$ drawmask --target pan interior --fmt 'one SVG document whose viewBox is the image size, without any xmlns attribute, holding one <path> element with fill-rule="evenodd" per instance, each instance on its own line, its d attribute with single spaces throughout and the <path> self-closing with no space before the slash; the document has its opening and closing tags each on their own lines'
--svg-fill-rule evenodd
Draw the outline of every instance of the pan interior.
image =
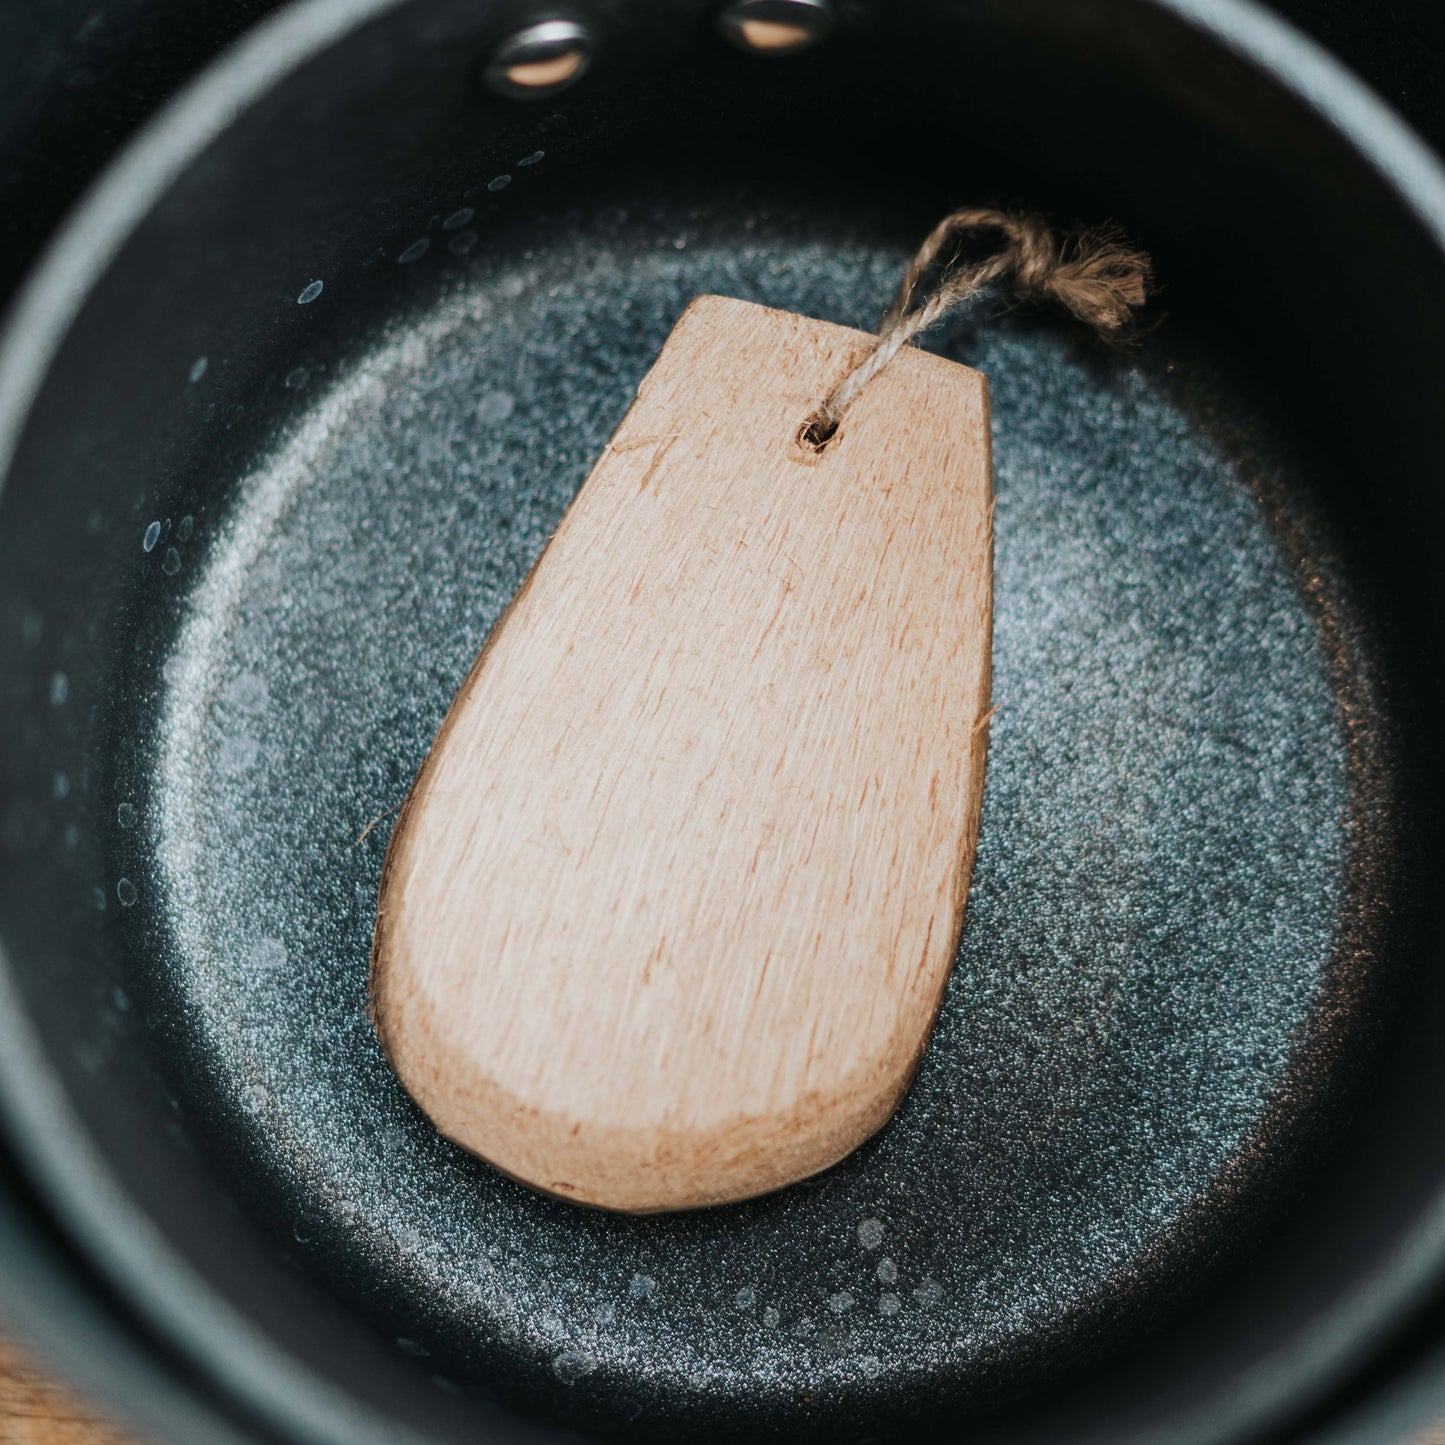
<svg viewBox="0 0 1445 1445">
<path fill-rule="evenodd" d="M 923 1069 L 899 1113 L 874 1140 L 824 1177 L 743 1206 L 642 1220 L 580 1210 L 533 1194 L 439 1139 L 390 1075 L 365 1014 L 368 946 L 389 824 L 469 663 L 536 558 L 688 300 L 715 291 L 867 329 L 887 301 L 907 253 L 896 224 L 753 189 L 718 194 L 680 172 L 638 197 L 620 191 L 477 251 L 467 222 L 440 218 L 389 315 L 360 340 L 315 329 L 270 380 L 272 435 L 222 491 L 143 519 L 129 542 L 157 617 L 124 758 L 115 764 L 113 872 L 134 890 L 154 932 L 130 991 L 161 1034 L 191 1128 L 291 1258 L 451 1392 L 502 1400 L 579 1425 L 719 1434 L 869 1433 L 937 1409 L 989 1415 L 1137 1339 L 1208 1284 L 1219 1259 L 1250 1244 L 1310 1157 L 1356 1035 L 1368 952 L 1358 919 L 1386 888 L 1362 861 L 1379 833 L 1360 738 L 1379 730 L 1352 653 L 1349 596 L 1306 505 L 1312 468 L 1219 383 L 1209 357 L 1167 326 L 1133 351 L 1106 353 L 1043 315 L 979 310 L 928 339 L 991 380 L 997 495 L 996 703 L 978 860 L 957 965 Z"/>
</svg>

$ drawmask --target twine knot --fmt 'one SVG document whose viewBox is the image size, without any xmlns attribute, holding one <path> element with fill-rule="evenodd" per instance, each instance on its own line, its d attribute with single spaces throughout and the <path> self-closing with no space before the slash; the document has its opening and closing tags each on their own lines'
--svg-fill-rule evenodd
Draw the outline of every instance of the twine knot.
<svg viewBox="0 0 1445 1445">
<path fill-rule="evenodd" d="M 984 289 L 1006 280 L 1021 299 L 1055 302 L 1102 335 L 1120 331 L 1145 301 L 1151 268 L 1148 257 L 1107 230 L 1059 236 L 1038 217 L 985 208 L 967 208 L 944 217 L 924 241 L 906 271 L 893 305 L 879 324 L 876 344 L 840 381 L 802 430 L 801 441 L 817 450 L 831 440 L 848 407 L 866 385 L 910 340 L 939 321 L 947 312 L 976 298 Z M 938 286 L 917 309 L 910 309 L 919 280 L 935 265 L 944 248 L 980 231 L 1001 231 L 1005 243 L 997 250 L 965 265 L 953 261 L 943 269 Z"/>
</svg>

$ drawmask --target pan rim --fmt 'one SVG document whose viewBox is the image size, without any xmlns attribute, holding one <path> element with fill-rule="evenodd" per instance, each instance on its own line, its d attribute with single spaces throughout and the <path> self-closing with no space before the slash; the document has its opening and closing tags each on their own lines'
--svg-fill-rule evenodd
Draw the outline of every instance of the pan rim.
<svg viewBox="0 0 1445 1445">
<path fill-rule="evenodd" d="M 124 1188 L 80 1120 L 24 1009 L 10 961 L 0 942 L 0 1128 L 19 1167 L 47 1204 L 73 1247 L 157 1335 L 251 1415 L 287 1436 L 328 1445 L 406 1445 L 430 1439 L 358 1402 L 274 1343 L 178 1254 Z M 409 0 L 299 0 L 260 23 L 196 76 L 129 142 L 76 203 L 22 285 L 0 330 L 0 489 L 6 478 L 41 383 L 91 290 L 157 201 L 216 137 L 266 92 L 339 40 Z M 1312 39 L 1250 0 L 1140 0 L 1213 40 L 1304 105 L 1350 146 L 1424 229 L 1445 258 L 1445 168 L 1395 111 Z M 1224 1438 L 1223 1424 L 1278 1422 L 1366 1358 L 1445 1278 L 1445 1193 L 1444 1189 L 1378 1266 L 1266 1369 L 1256 1369 L 1214 1418 L 1208 1438 Z M 1436 1379 L 1434 1394 L 1445 1399 L 1445 1380 Z"/>
</svg>

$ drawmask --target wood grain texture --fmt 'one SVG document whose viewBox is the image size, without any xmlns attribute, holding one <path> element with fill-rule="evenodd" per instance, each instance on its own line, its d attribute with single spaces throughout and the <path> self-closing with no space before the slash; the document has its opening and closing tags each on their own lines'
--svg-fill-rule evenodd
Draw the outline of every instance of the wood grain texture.
<svg viewBox="0 0 1445 1445">
<path fill-rule="evenodd" d="M 821 454 L 797 443 L 800 426 L 871 340 L 861 333 L 736 301 L 704 296 L 681 319 L 622 424 L 460 690 L 395 828 L 381 884 L 373 959 L 373 1019 L 400 1080 L 445 1135 L 534 1187 L 579 1202 L 642 1213 L 749 1198 L 815 1173 L 851 1152 L 892 1114 L 924 1050 L 955 950 L 972 865 L 986 752 L 992 588 L 992 498 L 987 383 L 976 371 L 908 349 L 867 388 Z"/>
<path fill-rule="evenodd" d="M 136 1437 L 104 1422 L 96 1411 L 64 1387 L 41 1375 L 25 1351 L 8 1341 L 0 1340 L 0 1445 L 141 1445 Z"/>
</svg>

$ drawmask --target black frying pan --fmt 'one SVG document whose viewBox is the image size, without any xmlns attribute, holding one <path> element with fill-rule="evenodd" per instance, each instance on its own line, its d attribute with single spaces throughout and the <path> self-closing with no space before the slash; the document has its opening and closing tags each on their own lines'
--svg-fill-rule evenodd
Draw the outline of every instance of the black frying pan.
<svg viewBox="0 0 1445 1445">
<path fill-rule="evenodd" d="M 1317 54 L 1252 11 L 1108 3 L 858 7 L 815 52 L 771 63 L 726 49 L 699 7 L 630 5 L 575 13 L 597 40 L 592 71 L 563 97 L 529 106 L 485 89 L 485 62 L 531 12 L 419 1 L 367 10 L 317 3 L 280 16 L 198 83 L 93 191 L 19 301 L 0 358 L 0 650 L 5 1041 L 0 1091 L 19 1159 L 101 1273 L 215 1388 L 277 1436 L 304 1441 L 515 1438 L 564 1426 L 640 1438 L 1238 1439 L 1284 1421 L 1375 1350 L 1434 1283 L 1440 1153 L 1419 1126 L 1439 1113 L 1433 961 L 1435 526 L 1445 187 L 1409 136 Z M 439 1142 L 390 1078 L 363 1016 L 366 952 L 386 823 L 355 839 L 401 797 L 468 662 L 558 518 L 686 300 L 707 289 L 868 326 L 914 241 L 948 205 L 979 198 L 1122 222 L 1157 257 L 1167 317 L 1133 352 L 1104 353 L 1042 314 L 977 312 L 929 340 L 992 377 L 1000 506 L 996 725 L 979 861 L 957 973 L 926 1065 L 897 1120 L 858 1155 L 814 1182 L 750 1205 L 679 1218 L 620 1220 L 537 1198 Z"/>
</svg>

